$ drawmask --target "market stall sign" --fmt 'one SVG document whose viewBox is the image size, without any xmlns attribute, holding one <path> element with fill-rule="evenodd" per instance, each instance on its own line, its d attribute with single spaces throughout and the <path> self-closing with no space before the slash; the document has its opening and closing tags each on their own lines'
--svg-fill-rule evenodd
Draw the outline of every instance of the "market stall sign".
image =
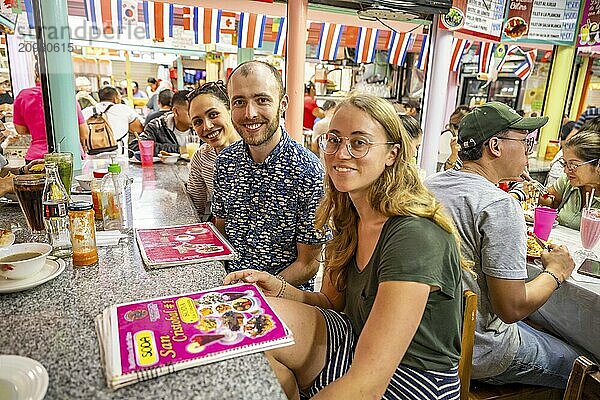
<svg viewBox="0 0 600 400">
<path fill-rule="evenodd" d="M 592 46 L 600 44 L 600 0 L 586 0 L 582 14 L 581 23 L 579 30 L 577 45 L 578 47 Z"/>
<path fill-rule="evenodd" d="M 502 32 L 502 41 L 552 44 L 559 45 L 573 45 L 576 35 L 580 7 L 582 0 L 509 0 Z"/>
<path fill-rule="evenodd" d="M 500 41 L 501 33 L 507 0 L 454 0 L 453 5 L 449 12 L 440 18 L 439 27 L 467 34 L 488 40 Z"/>
</svg>

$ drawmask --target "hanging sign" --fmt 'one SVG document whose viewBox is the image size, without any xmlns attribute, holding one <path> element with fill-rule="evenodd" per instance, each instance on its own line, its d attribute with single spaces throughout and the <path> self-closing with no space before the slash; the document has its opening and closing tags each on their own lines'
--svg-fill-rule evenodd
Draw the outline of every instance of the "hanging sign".
<svg viewBox="0 0 600 400">
<path fill-rule="evenodd" d="M 454 0 L 453 5 L 449 12 L 440 18 L 439 27 L 493 41 L 499 41 L 501 36 L 501 32 L 505 11 L 505 7 L 508 0 Z"/>
<path fill-rule="evenodd" d="M 580 24 L 577 42 L 577 46 L 582 47 L 600 44 L 600 0 L 587 0 L 585 3 Z"/>
<path fill-rule="evenodd" d="M 581 0 L 509 0 L 502 32 L 502 41 L 511 42 L 517 42 L 540 43 L 562 45 L 572 45 L 575 40 Z"/>
</svg>

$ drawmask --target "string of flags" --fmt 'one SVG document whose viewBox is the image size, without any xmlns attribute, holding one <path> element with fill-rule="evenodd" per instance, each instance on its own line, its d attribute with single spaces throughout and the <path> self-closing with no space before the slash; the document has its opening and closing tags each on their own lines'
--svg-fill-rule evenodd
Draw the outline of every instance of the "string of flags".
<svg viewBox="0 0 600 400">
<path fill-rule="evenodd" d="M 451 51 L 451 57 L 450 70 L 454 72 L 458 72 L 463 55 L 467 52 L 470 47 L 472 43 L 468 39 L 453 38 L 452 42 Z"/>
</svg>

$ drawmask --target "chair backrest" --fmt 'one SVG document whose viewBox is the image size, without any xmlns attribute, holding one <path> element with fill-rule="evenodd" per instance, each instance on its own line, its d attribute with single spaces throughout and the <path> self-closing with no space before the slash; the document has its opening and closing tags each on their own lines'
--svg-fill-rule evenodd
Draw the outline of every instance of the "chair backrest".
<svg viewBox="0 0 600 400">
<path fill-rule="evenodd" d="M 467 400 L 469 397 L 471 373 L 472 373 L 472 361 L 474 342 L 476 317 L 477 299 L 477 295 L 470 290 L 463 291 L 463 322 L 461 342 L 461 355 L 458 368 L 458 372 L 460 381 L 461 396 L 461 400 Z"/>
<path fill-rule="evenodd" d="M 600 399 L 600 375 L 599 366 L 584 356 L 579 356 L 575 361 L 569 378 L 563 400 L 596 400 Z"/>
</svg>

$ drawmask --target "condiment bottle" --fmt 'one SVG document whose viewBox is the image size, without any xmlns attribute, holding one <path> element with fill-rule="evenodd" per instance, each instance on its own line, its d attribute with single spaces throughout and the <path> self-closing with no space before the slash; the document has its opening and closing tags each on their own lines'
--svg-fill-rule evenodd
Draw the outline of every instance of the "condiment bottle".
<svg viewBox="0 0 600 400">
<path fill-rule="evenodd" d="M 94 211 L 95 219 L 101 221 L 103 218 L 102 211 L 101 186 L 102 182 L 102 178 L 108 173 L 108 169 L 93 170 L 93 179 L 91 183 L 91 192 Z"/>
<path fill-rule="evenodd" d="M 42 196 L 42 203 L 44 214 L 44 223 L 51 244 L 53 248 L 52 254 L 58 257 L 65 257 L 71 255 L 71 244 L 69 232 L 69 222 L 67 214 L 67 206 L 70 198 L 60 178 L 56 163 L 52 162 L 45 163 L 46 179 L 44 190 Z"/>
<path fill-rule="evenodd" d="M 102 196 L 102 208 L 104 227 L 105 230 L 111 230 L 116 229 L 128 234 L 132 229 L 132 215 L 131 192 L 131 182 L 125 174 L 121 172 L 121 166 L 113 160 L 108 169 L 108 174 L 103 177 L 101 186 Z"/>
<path fill-rule="evenodd" d="M 71 237 L 73 253 L 73 266 L 88 266 L 98 263 L 98 254 L 96 244 L 95 231 L 94 212 L 92 203 L 84 201 L 70 203 L 68 207 L 68 213 L 71 230 Z"/>
<path fill-rule="evenodd" d="M 559 141 L 557 140 L 550 140 L 547 145 L 544 159 L 547 160 L 553 160 L 553 159 L 560 149 Z"/>
</svg>

